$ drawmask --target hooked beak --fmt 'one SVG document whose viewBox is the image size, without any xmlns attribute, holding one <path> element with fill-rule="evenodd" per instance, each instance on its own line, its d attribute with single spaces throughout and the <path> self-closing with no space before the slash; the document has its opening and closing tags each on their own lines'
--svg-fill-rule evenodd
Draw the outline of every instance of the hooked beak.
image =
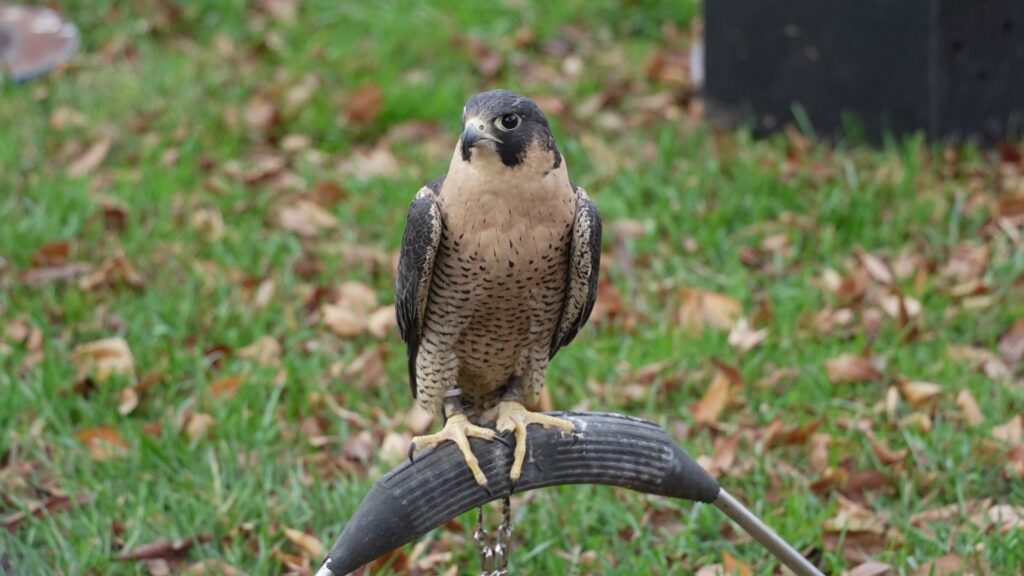
<svg viewBox="0 0 1024 576">
<path fill-rule="evenodd" d="M 463 159 L 467 161 L 471 158 L 470 149 L 474 147 L 482 141 L 493 142 L 499 144 L 503 143 L 500 139 L 487 132 L 487 123 L 478 118 L 469 118 L 465 124 L 461 139 L 461 146 Z"/>
</svg>

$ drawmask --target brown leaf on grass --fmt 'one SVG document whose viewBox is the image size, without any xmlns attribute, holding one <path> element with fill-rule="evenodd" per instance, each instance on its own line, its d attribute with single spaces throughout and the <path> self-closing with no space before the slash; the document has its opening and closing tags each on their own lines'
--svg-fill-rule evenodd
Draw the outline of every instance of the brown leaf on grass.
<svg viewBox="0 0 1024 576">
<path fill-rule="evenodd" d="M 81 128 L 88 125 L 88 117 L 81 112 L 72 108 L 62 105 L 56 107 L 49 116 L 48 123 L 51 128 L 58 131 L 63 131 L 72 128 Z"/>
<path fill-rule="evenodd" d="M 385 338 L 397 325 L 396 310 L 393 305 L 386 305 L 379 308 L 368 317 L 366 326 L 369 333 L 378 338 Z"/>
<path fill-rule="evenodd" d="M 232 397 L 237 393 L 238 389 L 245 379 L 245 374 L 239 373 L 217 380 L 210 385 L 209 391 L 211 396 L 215 399 L 221 400 Z"/>
<path fill-rule="evenodd" d="M 399 175 L 401 167 L 396 157 L 386 145 L 379 145 L 369 149 L 363 148 L 357 148 L 348 156 L 339 163 L 338 170 L 342 175 L 347 175 L 360 180 L 365 180 L 378 177 L 385 178 L 392 178 Z"/>
<path fill-rule="evenodd" d="M 326 209 L 331 209 L 342 200 L 349 196 L 349 192 L 337 183 L 332 181 L 321 181 L 313 187 L 309 194 L 309 200 Z"/>
<path fill-rule="evenodd" d="M 118 413 L 123 416 L 125 416 L 133 412 L 137 407 L 139 403 L 139 396 L 135 386 L 127 386 L 120 391 L 119 396 Z"/>
<path fill-rule="evenodd" d="M 955 246 L 952 250 L 946 263 L 940 271 L 941 275 L 950 279 L 959 284 L 980 278 L 987 268 L 990 251 L 989 246 L 970 242 L 966 242 Z"/>
<path fill-rule="evenodd" d="M 752 572 L 748 565 L 747 565 L 724 550 L 722 553 L 723 567 L 726 574 L 733 576 L 752 576 Z"/>
<path fill-rule="evenodd" d="M 956 345 L 949 345 L 947 349 L 947 355 L 955 362 L 968 362 L 973 364 L 991 379 L 999 381 L 1009 381 L 1012 377 L 1012 370 L 993 352 L 986 349 L 968 346 Z"/>
<path fill-rule="evenodd" d="M 405 461 L 408 457 L 408 452 L 412 439 L 411 435 L 394 431 L 389 431 L 384 437 L 379 448 L 378 453 L 379 462 L 385 467 L 391 467 Z"/>
<path fill-rule="evenodd" d="M 276 217 L 277 224 L 281 228 L 304 237 L 317 237 L 322 231 L 333 229 L 338 226 L 338 221 L 335 216 L 315 203 L 307 200 L 300 200 L 282 206 Z"/>
<path fill-rule="evenodd" d="M 31 287 L 35 287 L 44 286 L 53 283 L 73 280 L 89 273 L 93 268 L 89 265 L 81 262 L 70 262 L 63 265 L 51 267 L 36 268 L 23 272 L 18 279 L 25 285 Z"/>
<path fill-rule="evenodd" d="M 211 415 L 201 412 L 197 412 L 190 408 L 183 413 L 180 422 L 180 430 L 183 431 L 190 440 L 194 440 L 208 436 L 210 430 L 216 422 Z"/>
<path fill-rule="evenodd" d="M 310 574 L 309 565 L 309 558 L 303 555 L 293 554 L 288 553 L 281 550 L 275 550 L 272 555 L 279 562 L 286 573 L 303 574 Z"/>
<path fill-rule="evenodd" d="M 127 259 L 122 253 L 118 253 L 107 261 L 101 266 L 79 280 L 78 284 L 80 289 L 88 291 L 104 288 L 115 288 L 122 285 L 137 289 L 142 288 L 145 284 L 144 278 Z"/>
<path fill-rule="evenodd" d="M 220 211 L 215 208 L 203 208 L 192 213 L 189 219 L 191 227 L 197 232 L 201 234 L 207 239 L 214 242 L 218 241 L 224 237 L 225 231 L 225 224 Z"/>
<path fill-rule="evenodd" d="M 888 263 L 880 257 L 864 251 L 858 251 L 858 256 L 865 270 L 872 279 L 879 283 L 887 286 L 893 284 L 893 275 Z"/>
<path fill-rule="evenodd" d="M 280 362 L 282 348 L 278 340 L 268 335 L 264 335 L 252 343 L 238 350 L 238 356 L 264 366 L 277 366 Z"/>
<path fill-rule="evenodd" d="M 1020 444 L 1024 438 L 1024 415 L 1016 414 L 1004 424 L 992 428 L 992 436 L 997 440 L 1013 445 Z"/>
<path fill-rule="evenodd" d="M 252 97 L 247 101 L 244 112 L 244 118 L 246 125 L 250 131 L 261 136 L 265 136 L 271 129 L 281 121 L 280 114 L 274 103 L 264 96 L 257 95 Z"/>
<path fill-rule="evenodd" d="M 32 260 L 33 267 L 39 268 L 44 267 L 62 266 L 67 262 L 70 252 L 70 243 L 65 240 L 44 243 L 33 253 Z"/>
<path fill-rule="evenodd" d="M 28 352 L 35 352 L 41 350 L 43 341 L 43 334 L 41 330 L 24 317 L 20 317 L 7 323 L 5 327 L 4 334 L 8 341 L 18 345 L 22 345 Z"/>
<path fill-rule="evenodd" d="M 116 429 L 106 426 L 101 426 L 82 429 L 76 433 L 76 437 L 87 449 L 92 459 L 102 461 L 125 456 L 129 447 L 128 443 L 124 440 Z"/>
<path fill-rule="evenodd" d="M 845 354 L 825 362 L 825 366 L 829 380 L 835 384 L 868 382 L 880 379 L 882 374 L 867 357 Z"/>
<path fill-rule="evenodd" d="M 407 412 L 404 419 L 405 427 L 413 434 L 420 435 L 429 430 L 434 420 L 434 415 L 423 408 L 417 403 L 413 403 L 411 408 Z"/>
<path fill-rule="evenodd" d="M 700 400 L 690 406 L 690 410 L 696 423 L 703 424 L 712 424 L 717 423 L 728 402 L 730 393 L 730 380 L 722 370 L 716 370 L 715 374 L 709 387 Z"/>
<path fill-rule="evenodd" d="M 696 334 L 700 334 L 705 327 L 721 330 L 731 330 L 736 324 L 742 313 L 742 306 L 737 300 L 728 296 L 695 288 L 684 288 L 681 292 L 681 305 L 677 313 L 677 320 L 680 326 Z"/>
<path fill-rule="evenodd" d="M 66 169 L 67 174 L 72 177 L 77 177 L 84 176 L 96 170 L 103 162 L 106 158 L 111 147 L 112 141 L 109 137 L 103 137 L 92 144 L 87 150 L 68 165 Z"/>
<path fill-rule="evenodd" d="M 812 435 L 808 444 L 809 459 L 812 469 L 822 473 L 829 465 L 829 447 L 832 440 L 832 435 L 825 433 L 816 433 Z"/>
<path fill-rule="evenodd" d="M 285 22 L 291 22 L 295 20 L 297 16 L 299 7 L 299 0 L 256 0 L 255 5 L 259 11 L 277 20 Z"/>
<path fill-rule="evenodd" d="M 377 118 L 382 108 L 384 101 L 384 93 L 376 84 L 364 84 L 358 88 L 352 96 L 347 108 L 347 118 L 355 124 L 366 125 L 372 124 Z"/>
<path fill-rule="evenodd" d="M 897 384 L 902 395 L 912 407 L 919 408 L 927 405 L 943 391 L 942 386 L 934 383 L 921 381 L 906 381 L 902 380 Z"/>
<path fill-rule="evenodd" d="M 1017 365 L 1024 356 L 1024 317 L 1017 321 L 1000 337 L 998 349 L 1003 359 L 1011 368 Z"/>
<path fill-rule="evenodd" d="M 978 427 L 984 422 L 985 418 L 976 400 L 970 390 L 965 388 L 960 390 L 956 398 L 956 404 L 960 410 L 965 420 L 970 427 Z"/>
<path fill-rule="evenodd" d="M 980 526 L 993 529 L 1001 534 L 1016 530 L 1024 530 L 1024 506 L 1017 506 L 1006 504 L 998 504 L 992 506 L 987 510 L 982 518 L 971 517 L 973 521 Z"/>
<path fill-rule="evenodd" d="M 728 337 L 728 343 L 742 352 L 746 352 L 756 347 L 766 340 L 769 333 L 767 328 L 754 329 L 749 325 L 749 321 L 744 317 L 740 317 L 730 331 Z"/>
<path fill-rule="evenodd" d="M 869 560 L 888 547 L 901 544 L 904 540 L 903 535 L 875 512 L 840 495 L 836 495 L 839 505 L 836 516 L 823 522 L 825 545 L 840 553 L 851 563 L 861 563 Z"/>
<path fill-rule="evenodd" d="M 327 328 L 336 335 L 342 338 L 352 338 L 361 335 L 367 328 L 368 318 L 366 314 L 355 310 L 345 305 L 323 304 L 321 308 L 322 321 Z"/>
<path fill-rule="evenodd" d="M 219 559 L 209 558 L 190 564 L 181 572 L 181 576 L 247 576 L 245 572 L 229 564 L 225 561 Z"/>
<path fill-rule="evenodd" d="M 134 561 L 154 559 L 170 559 L 181 558 L 194 546 L 210 542 L 214 539 L 209 535 L 203 534 L 194 537 L 155 541 L 142 545 L 121 553 L 114 558 L 119 561 Z"/>
<path fill-rule="evenodd" d="M 378 388 L 384 383 L 386 374 L 384 361 L 385 349 L 382 345 L 365 348 L 351 363 L 344 367 L 339 375 L 342 380 L 350 384 L 355 383 L 362 389 Z"/>
<path fill-rule="evenodd" d="M 843 573 L 843 576 L 896 576 L 897 572 L 891 565 L 873 560 L 869 560 L 848 571 Z"/>
<path fill-rule="evenodd" d="M 956 554 L 950 553 L 924 563 L 918 569 L 913 572 L 912 576 L 951 576 L 955 574 L 962 574 L 963 566 L 962 558 Z"/>
<path fill-rule="evenodd" d="M 65 511 L 76 505 L 88 504 L 94 500 L 94 496 L 89 494 L 83 494 L 73 497 L 61 494 L 52 496 L 41 502 L 33 502 L 27 509 L 0 516 L 0 526 L 12 533 L 17 530 L 28 516 L 40 517 Z"/>
<path fill-rule="evenodd" d="M 877 439 L 874 435 L 869 433 L 867 437 L 872 447 L 875 456 L 885 465 L 891 465 L 905 460 L 909 453 L 909 448 L 894 451 L 883 442 Z"/>
<path fill-rule="evenodd" d="M 121 375 L 130 377 L 134 375 L 134 359 L 128 344 L 123 338 L 115 337 L 98 340 L 77 346 L 72 350 L 72 360 L 78 369 L 79 378 L 92 377 L 99 383 L 106 382 L 112 375 Z"/>
<path fill-rule="evenodd" d="M 282 531 L 285 537 L 293 544 L 303 551 L 307 555 L 318 560 L 327 556 L 327 551 L 323 543 L 319 541 L 316 537 L 303 531 L 287 527 L 283 527 Z"/>
</svg>

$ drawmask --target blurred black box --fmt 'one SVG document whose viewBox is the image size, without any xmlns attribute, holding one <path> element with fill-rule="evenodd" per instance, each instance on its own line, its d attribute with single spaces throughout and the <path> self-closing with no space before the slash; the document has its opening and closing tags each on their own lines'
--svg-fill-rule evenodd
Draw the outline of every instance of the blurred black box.
<svg viewBox="0 0 1024 576">
<path fill-rule="evenodd" d="M 730 125 L 748 121 L 757 134 L 768 133 L 794 121 L 794 110 L 802 110 L 818 135 L 836 134 L 844 126 L 846 114 L 857 119 L 868 139 L 878 142 L 887 133 L 900 135 L 923 130 L 931 140 L 973 138 L 985 143 L 1024 135 L 1024 0 L 705 0 L 705 91 L 707 116 L 710 121 Z"/>
</svg>

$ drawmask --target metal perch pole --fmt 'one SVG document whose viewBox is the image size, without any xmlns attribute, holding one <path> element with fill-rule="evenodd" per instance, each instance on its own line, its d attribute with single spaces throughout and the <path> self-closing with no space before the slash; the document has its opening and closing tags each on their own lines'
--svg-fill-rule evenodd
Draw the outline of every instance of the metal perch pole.
<svg viewBox="0 0 1024 576">
<path fill-rule="evenodd" d="M 714 504 L 798 576 L 822 576 L 821 572 L 724 489 L 655 423 L 615 413 L 551 413 L 574 422 L 577 432 L 571 436 L 552 429 L 531 427 L 528 454 L 521 479 L 512 487 L 508 478 L 513 456 L 512 448 L 501 443 L 471 439 L 472 448 L 489 480 L 487 488 L 477 485 L 455 445 L 448 443 L 418 455 L 415 463 L 405 462 L 378 480 L 349 520 L 316 576 L 342 576 L 421 536 L 450 519 L 490 501 L 542 487 L 569 484 L 598 484 L 615 485 L 646 493 Z"/>
</svg>

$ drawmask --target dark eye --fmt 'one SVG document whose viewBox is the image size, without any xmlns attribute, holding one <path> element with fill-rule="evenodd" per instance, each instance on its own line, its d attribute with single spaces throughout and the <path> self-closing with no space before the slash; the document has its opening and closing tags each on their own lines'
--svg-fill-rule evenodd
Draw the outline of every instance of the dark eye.
<svg viewBox="0 0 1024 576">
<path fill-rule="evenodd" d="M 499 130 L 506 131 L 510 131 L 519 127 L 521 123 L 521 117 L 516 114 L 506 114 L 496 119 L 494 123 Z"/>
</svg>

